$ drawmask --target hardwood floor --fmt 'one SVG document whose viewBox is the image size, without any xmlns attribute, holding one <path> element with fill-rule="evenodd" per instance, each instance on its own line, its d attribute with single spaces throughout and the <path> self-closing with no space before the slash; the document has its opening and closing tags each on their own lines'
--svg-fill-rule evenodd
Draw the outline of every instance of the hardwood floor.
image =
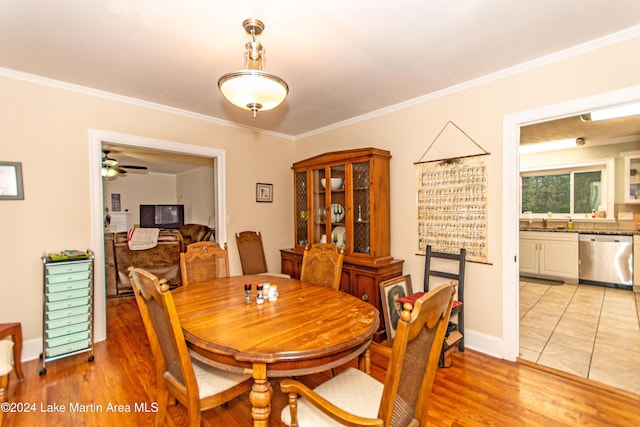
<svg viewBox="0 0 640 427">
<path fill-rule="evenodd" d="M 39 377 L 39 360 L 24 363 L 25 380 L 18 382 L 12 373 L 8 397 L 15 407 L 27 407 L 31 412 L 6 413 L 4 427 L 43 426 L 150 426 L 154 419 L 152 410 L 155 397 L 155 375 L 147 340 L 134 298 L 108 299 L 108 340 L 96 345 L 94 363 L 87 363 L 87 354 L 48 362 L 46 376 Z M 531 364 L 507 362 L 469 350 L 453 355 L 453 367 L 439 370 L 436 376 L 429 411 L 431 426 L 623 426 L 640 425 L 639 396 L 555 371 L 539 369 Z M 251 426 L 248 395 L 244 395 L 223 407 L 203 412 L 202 426 Z M 281 426 L 279 412 L 287 403 L 275 380 L 271 426 Z M 180 404 L 169 408 L 165 426 L 186 426 L 186 413 Z M 372 374 L 377 378 L 383 379 L 385 361 L 373 358 Z M 301 378 L 312 387 L 327 379 L 326 373 Z"/>
</svg>

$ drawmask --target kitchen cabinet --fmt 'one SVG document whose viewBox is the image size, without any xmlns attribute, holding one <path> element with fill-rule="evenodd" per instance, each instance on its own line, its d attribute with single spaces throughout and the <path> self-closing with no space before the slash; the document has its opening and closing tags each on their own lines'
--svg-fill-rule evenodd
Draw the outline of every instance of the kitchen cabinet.
<svg viewBox="0 0 640 427">
<path fill-rule="evenodd" d="M 579 267 L 579 234 L 572 232 L 550 232 L 520 231 L 519 254 L 520 275 L 559 279 L 572 283 L 578 283 Z"/>
<path fill-rule="evenodd" d="M 640 203 L 640 151 L 635 152 L 628 152 L 624 153 L 624 174 L 625 183 L 624 186 L 624 197 L 625 203 Z"/>
<path fill-rule="evenodd" d="M 634 272 L 633 281 L 633 292 L 640 292 L 640 235 L 634 235 L 633 242 L 634 247 L 633 248 L 633 260 L 634 258 L 633 265 Z"/>
<path fill-rule="evenodd" d="M 373 148 L 363 148 L 326 153 L 293 163 L 294 219 L 294 247 L 281 250 L 281 272 L 299 279 L 304 247 L 316 243 L 331 243 L 343 249 L 345 254 L 340 289 L 373 304 L 380 311 L 379 282 L 402 275 L 403 260 L 394 259 L 390 253 L 390 151 Z M 382 320 L 381 329 L 385 328 Z"/>
</svg>

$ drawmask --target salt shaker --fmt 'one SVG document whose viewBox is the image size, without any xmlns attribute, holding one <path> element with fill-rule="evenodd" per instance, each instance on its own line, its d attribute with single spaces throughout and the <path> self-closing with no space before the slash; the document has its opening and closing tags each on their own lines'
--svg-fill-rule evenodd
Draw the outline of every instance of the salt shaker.
<svg viewBox="0 0 640 427">
<path fill-rule="evenodd" d="M 277 285 L 273 284 L 271 284 L 268 294 L 268 300 L 271 301 L 276 301 L 278 297 L 278 294 Z"/>
<path fill-rule="evenodd" d="M 256 303 L 259 304 L 263 304 L 264 300 L 263 288 L 263 284 L 262 283 L 258 283 L 260 284 L 257 284 L 257 292 Z"/>
<path fill-rule="evenodd" d="M 247 283 L 244 285 L 245 297 L 245 303 L 247 304 L 251 304 L 252 300 L 251 291 L 251 283 Z"/>
</svg>

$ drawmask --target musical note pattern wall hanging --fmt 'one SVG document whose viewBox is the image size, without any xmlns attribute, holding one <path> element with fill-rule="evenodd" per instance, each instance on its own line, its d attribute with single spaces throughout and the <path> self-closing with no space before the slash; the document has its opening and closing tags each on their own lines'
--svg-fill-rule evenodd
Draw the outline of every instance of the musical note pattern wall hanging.
<svg viewBox="0 0 640 427">
<path fill-rule="evenodd" d="M 488 262 L 488 217 L 487 213 L 488 201 L 488 174 L 484 156 L 490 154 L 481 147 L 483 154 L 415 163 L 418 212 L 418 251 L 425 254 L 426 245 L 431 245 L 434 251 L 457 254 L 460 248 L 466 248 L 468 261 Z M 460 128 L 453 124 L 461 132 L 470 139 Z"/>
</svg>

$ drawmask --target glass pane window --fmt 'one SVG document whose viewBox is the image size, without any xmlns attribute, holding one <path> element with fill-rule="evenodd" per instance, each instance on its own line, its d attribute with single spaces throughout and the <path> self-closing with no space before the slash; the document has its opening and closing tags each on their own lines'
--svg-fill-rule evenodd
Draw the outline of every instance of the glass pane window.
<svg viewBox="0 0 640 427">
<path fill-rule="evenodd" d="M 557 175 L 548 175 L 528 176 L 522 178 L 522 212 L 545 213 L 549 212 L 570 214 L 570 174 L 559 174 Z"/>
<path fill-rule="evenodd" d="M 574 206 L 573 213 L 579 214 L 590 213 L 595 210 L 598 210 L 602 203 L 602 174 L 600 170 L 591 172 L 575 173 L 574 176 L 575 183 L 573 192 L 574 196 Z"/>
<path fill-rule="evenodd" d="M 606 202 L 607 198 L 605 182 L 606 176 L 609 171 L 606 164 L 600 164 L 587 167 L 583 166 L 574 168 L 566 167 L 559 169 L 528 171 L 521 173 L 521 214 L 546 214 L 550 213 L 561 216 L 590 214 L 594 211 L 607 210 Z"/>
</svg>

